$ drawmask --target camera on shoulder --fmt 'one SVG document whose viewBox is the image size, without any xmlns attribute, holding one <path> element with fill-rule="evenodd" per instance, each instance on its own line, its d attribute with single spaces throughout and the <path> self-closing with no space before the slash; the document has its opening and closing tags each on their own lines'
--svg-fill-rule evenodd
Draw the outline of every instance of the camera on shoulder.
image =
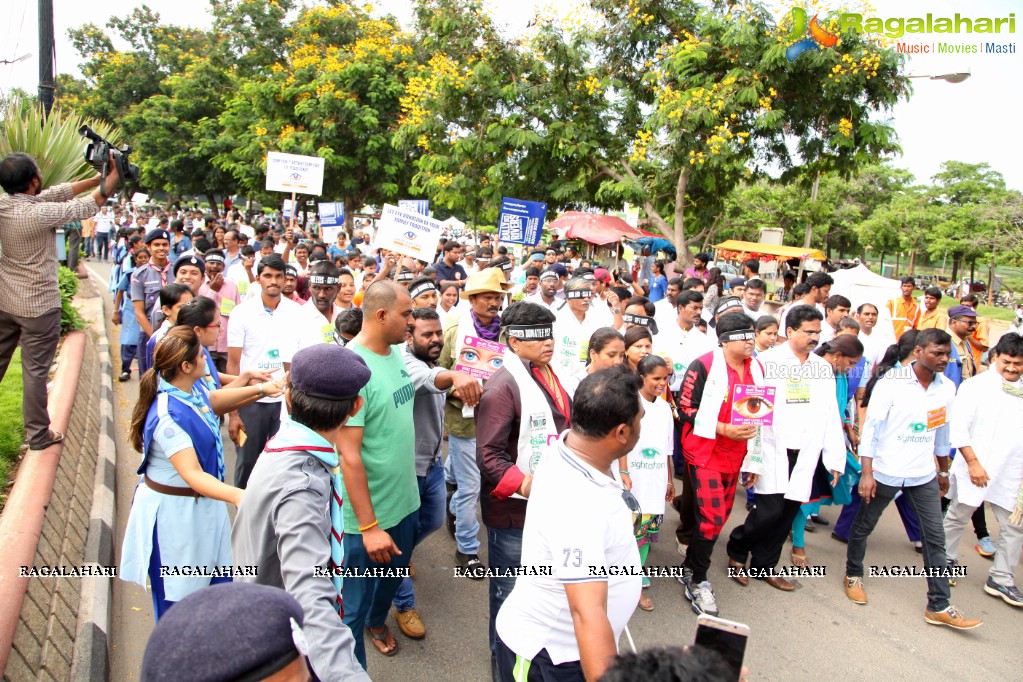
<svg viewBox="0 0 1023 682">
<path fill-rule="evenodd" d="M 139 167 L 135 164 L 130 163 L 129 156 L 133 149 L 127 145 L 119 148 L 108 142 L 87 125 L 83 125 L 79 130 L 79 134 L 90 141 L 85 150 L 85 159 L 95 170 L 101 174 L 101 182 L 105 180 L 110 171 L 111 157 L 113 151 L 113 161 L 116 165 L 120 178 L 118 188 L 122 188 L 127 181 L 137 182 L 139 178 Z"/>
</svg>

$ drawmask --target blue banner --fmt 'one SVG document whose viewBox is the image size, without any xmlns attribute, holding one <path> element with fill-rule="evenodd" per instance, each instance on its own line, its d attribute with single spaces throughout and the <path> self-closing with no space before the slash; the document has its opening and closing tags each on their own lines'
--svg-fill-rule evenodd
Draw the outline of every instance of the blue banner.
<svg viewBox="0 0 1023 682">
<path fill-rule="evenodd" d="M 400 208 L 407 211 L 416 212 L 423 215 L 429 216 L 429 200 L 398 200 L 398 208 Z"/>
<path fill-rule="evenodd" d="M 499 241 L 534 246 L 539 242 L 546 214 L 546 203 L 521 200 L 503 197 L 498 221 Z"/>
<path fill-rule="evenodd" d="M 318 210 L 321 227 L 336 227 L 344 224 L 345 220 L 344 202 L 331 202 L 329 203 L 318 203 Z"/>
</svg>

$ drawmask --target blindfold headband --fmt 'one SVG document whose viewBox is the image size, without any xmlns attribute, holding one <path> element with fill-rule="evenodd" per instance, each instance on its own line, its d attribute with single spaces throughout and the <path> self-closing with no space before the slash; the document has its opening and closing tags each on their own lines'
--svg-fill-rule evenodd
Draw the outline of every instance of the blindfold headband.
<svg viewBox="0 0 1023 682">
<path fill-rule="evenodd" d="M 410 296 L 413 300 L 422 295 L 431 292 L 437 292 L 437 287 L 431 282 L 424 282 L 416 287 L 410 292 Z"/>
<path fill-rule="evenodd" d="M 553 271 L 547 270 L 540 274 L 539 280 L 550 279 L 559 279 L 559 275 Z"/>
<path fill-rule="evenodd" d="M 622 317 L 624 322 L 626 323 L 649 328 L 652 334 L 656 335 L 658 332 L 658 328 L 655 321 L 652 317 L 624 313 Z"/>
<path fill-rule="evenodd" d="M 506 327 L 508 337 L 526 341 L 533 341 L 553 339 L 553 326 L 549 324 L 542 324 L 540 325 L 510 325 Z"/>
<path fill-rule="evenodd" d="M 415 278 L 414 274 L 410 271 L 405 271 L 397 274 L 396 281 L 411 281 Z"/>
<path fill-rule="evenodd" d="M 293 277 L 298 278 L 298 269 L 293 266 L 287 265 L 285 269 L 285 275 L 288 277 Z"/>
<path fill-rule="evenodd" d="M 725 343 L 735 341 L 755 341 L 755 332 L 751 330 L 738 330 L 721 334 L 717 337 L 720 343 Z"/>
<path fill-rule="evenodd" d="M 735 297 L 731 297 L 726 299 L 719 304 L 715 310 L 715 314 L 719 315 L 728 310 L 736 308 L 741 308 L 742 306 L 741 300 Z"/>
<path fill-rule="evenodd" d="M 505 272 L 510 272 L 514 269 L 514 265 L 511 261 L 507 261 L 509 262 L 506 262 L 501 265 L 501 269 Z"/>
<path fill-rule="evenodd" d="M 212 254 L 205 258 L 207 264 L 212 263 L 218 263 L 222 265 L 225 264 L 225 259 L 221 256 L 216 254 Z"/>
<path fill-rule="evenodd" d="M 567 300 L 584 299 L 590 299 L 592 296 L 592 291 L 588 289 L 567 290 L 565 293 Z"/>
<path fill-rule="evenodd" d="M 339 284 L 339 277 L 333 277 L 325 275 L 310 275 L 307 282 L 311 285 L 317 285 L 334 286 Z"/>
</svg>

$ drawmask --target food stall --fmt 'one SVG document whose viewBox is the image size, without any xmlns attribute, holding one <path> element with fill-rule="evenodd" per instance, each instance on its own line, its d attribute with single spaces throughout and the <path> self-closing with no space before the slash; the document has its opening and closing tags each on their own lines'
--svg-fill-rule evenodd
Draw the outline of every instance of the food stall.
<svg viewBox="0 0 1023 682">
<path fill-rule="evenodd" d="M 799 271 L 817 271 L 823 269 L 823 264 L 827 257 L 822 251 L 816 249 L 734 240 L 728 240 L 714 246 L 716 262 L 734 261 L 737 266 L 744 261 L 752 258 L 761 262 L 761 275 L 768 287 L 768 295 L 764 304 L 771 313 L 782 304 L 777 300 L 775 292 L 781 285 L 781 276 L 785 270 L 779 264 L 794 260 L 799 261 Z"/>
</svg>

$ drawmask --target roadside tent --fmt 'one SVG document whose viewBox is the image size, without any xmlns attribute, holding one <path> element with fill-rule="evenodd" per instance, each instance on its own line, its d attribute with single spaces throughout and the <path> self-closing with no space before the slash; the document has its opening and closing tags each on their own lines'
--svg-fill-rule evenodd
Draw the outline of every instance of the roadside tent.
<svg viewBox="0 0 1023 682">
<path fill-rule="evenodd" d="M 839 294 L 850 299 L 854 312 L 861 303 L 871 303 L 879 309 L 879 319 L 875 333 L 880 332 L 894 342 L 894 331 L 890 315 L 885 307 L 888 301 L 901 296 L 900 281 L 883 277 L 873 272 L 860 263 L 854 268 L 840 270 L 830 273 L 835 282 L 830 291 L 832 295 Z"/>
</svg>

